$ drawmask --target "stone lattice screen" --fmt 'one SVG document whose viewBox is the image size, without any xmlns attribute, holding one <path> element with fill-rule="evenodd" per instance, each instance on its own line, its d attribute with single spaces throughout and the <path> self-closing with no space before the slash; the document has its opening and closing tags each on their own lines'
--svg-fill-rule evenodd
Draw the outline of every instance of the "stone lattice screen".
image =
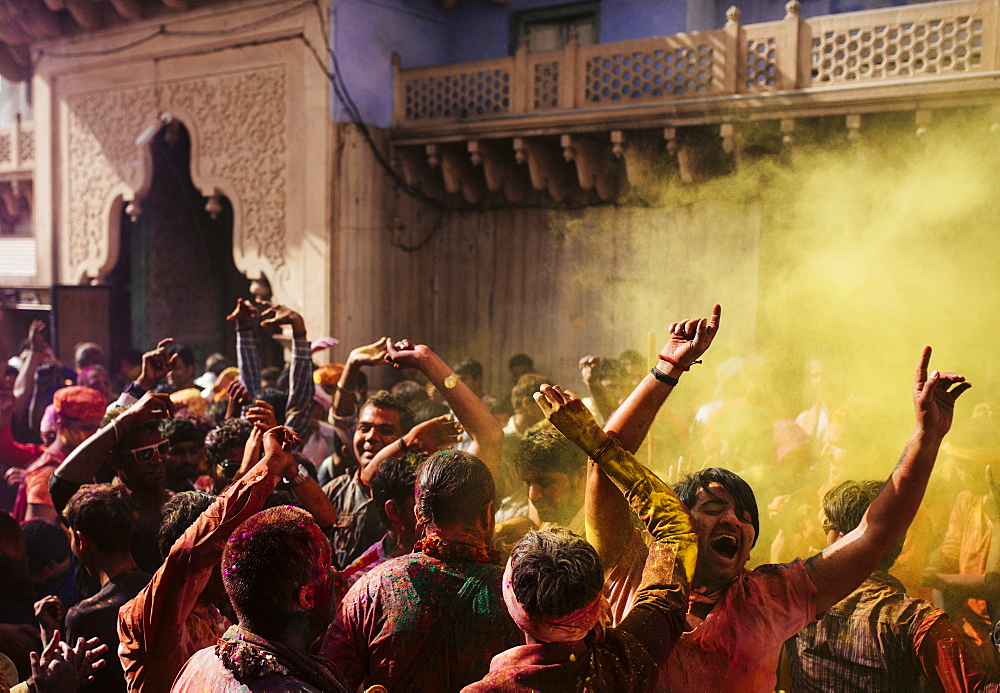
<svg viewBox="0 0 1000 693">
<path fill-rule="evenodd" d="M 869 18 L 859 14 L 854 24 L 836 16 L 810 21 L 811 35 L 811 78 L 814 85 L 857 81 L 886 80 L 977 71 L 984 69 L 984 40 L 985 28 L 983 3 L 964 3 L 965 8 L 951 2 L 912 8 L 909 13 L 892 13 L 881 21 L 864 21 Z"/>
<path fill-rule="evenodd" d="M 711 32 L 701 34 L 681 35 L 643 42 L 630 42 L 630 50 L 624 51 L 612 44 L 589 46 L 581 51 L 584 67 L 584 102 L 591 104 L 613 102 L 668 99 L 674 97 L 691 97 L 718 91 L 717 82 L 721 78 L 720 43 L 713 43 Z"/>
<path fill-rule="evenodd" d="M 404 87 L 405 111 L 405 120 L 412 121 L 447 118 L 464 118 L 472 116 L 502 115 L 509 112 L 511 91 L 511 60 L 489 61 L 456 65 L 453 70 L 435 69 L 408 73 Z"/>
<path fill-rule="evenodd" d="M 751 93 L 778 90 L 781 86 L 779 71 L 779 57 L 782 52 L 789 50 L 781 40 L 783 25 L 782 21 L 742 26 L 738 44 L 742 52 L 737 86 L 742 91 Z"/>
<path fill-rule="evenodd" d="M 16 123 L 6 127 L 0 128 L 0 172 L 26 171 L 33 168 L 34 158 L 34 131 L 31 123 Z"/>
<path fill-rule="evenodd" d="M 662 103 L 692 101 L 706 97 L 791 91 L 797 89 L 933 77 L 947 78 L 996 69 L 1000 0 L 948 0 L 801 19 L 799 6 L 791 2 L 784 20 L 741 26 L 737 9 L 729 11 L 724 29 L 585 46 L 570 41 L 562 50 L 531 54 L 522 48 L 514 56 L 493 60 L 398 71 L 396 77 L 396 127 L 446 126 L 448 122 L 530 114 L 549 115 L 554 112 L 632 106 L 643 109 Z"/>
</svg>

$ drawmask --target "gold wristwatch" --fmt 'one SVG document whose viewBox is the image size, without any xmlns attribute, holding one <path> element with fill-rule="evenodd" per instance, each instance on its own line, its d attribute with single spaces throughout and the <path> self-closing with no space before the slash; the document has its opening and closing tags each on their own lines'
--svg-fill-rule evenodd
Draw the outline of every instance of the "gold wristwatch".
<svg viewBox="0 0 1000 693">
<path fill-rule="evenodd" d="M 448 390 L 452 389 L 456 386 L 459 381 L 458 376 L 453 372 L 444 378 L 443 382 L 444 388 Z"/>
</svg>

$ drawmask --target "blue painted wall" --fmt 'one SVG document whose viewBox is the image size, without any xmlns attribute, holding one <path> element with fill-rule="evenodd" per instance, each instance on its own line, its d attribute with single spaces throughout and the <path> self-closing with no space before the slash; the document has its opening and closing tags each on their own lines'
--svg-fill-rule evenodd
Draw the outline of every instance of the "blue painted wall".
<svg viewBox="0 0 1000 693">
<path fill-rule="evenodd" d="M 510 15 L 515 12 L 565 4 L 565 0 L 509 0 L 504 4 L 488 0 L 459 0 L 454 10 L 439 10 L 433 0 L 331 0 L 331 38 L 347 87 L 365 122 L 386 128 L 391 122 L 393 84 L 391 58 L 393 52 L 399 53 L 406 68 L 488 59 L 511 54 L 510 37 Z M 785 0 L 601 0 L 599 7 L 599 39 L 602 43 L 673 34 L 688 30 L 689 3 L 714 4 L 715 24 L 714 29 L 725 24 L 725 10 L 734 4 L 740 8 L 744 24 L 776 20 L 784 16 Z M 908 0 L 802 0 L 802 15 L 813 16 L 905 4 Z M 331 116 L 338 121 L 348 121 L 347 114 L 335 96 L 331 94 Z M 698 5 L 704 19 L 712 18 L 712 11 L 704 13 L 704 5 Z"/>
</svg>

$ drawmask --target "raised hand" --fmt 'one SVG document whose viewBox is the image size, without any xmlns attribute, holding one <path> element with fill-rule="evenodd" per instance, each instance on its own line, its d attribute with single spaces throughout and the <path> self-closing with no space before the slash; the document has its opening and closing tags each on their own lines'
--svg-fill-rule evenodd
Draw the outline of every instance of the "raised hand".
<svg viewBox="0 0 1000 693">
<path fill-rule="evenodd" d="M 713 306 L 711 318 L 692 319 L 673 323 L 669 326 L 670 339 L 661 351 L 661 356 L 670 361 L 679 368 L 685 370 L 698 360 L 711 345 L 718 331 L 721 317 L 721 306 L 717 304 Z"/>
<path fill-rule="evenodd" d="M 913 390 L 913 397 L 918 426 L 924 431 L 942 437 L 949 431 L 952 424 L 955 402 L 961 394 L 971 387 L 970 383 L 965 382 L 965 377 L 954 373 L 933 371 L 928 376 L 928 367 L 932 351 L 931 346 L 926 346 L 923 350 L 916 372 Z"/>
<path fill-rule="evenodd" d="M 56 595 L 49 595 L 39 600 L 34 603 L 33 608 L 35 617 L 41 627 L 46 631 L 55 631 L 61 627 L 66 611 L 64 606 Z"/>
<path fill-rule="evenodd" d="M 387 356 L 386 361 L 390 363 L 394 368 L 420 368 L 421 361 L 426 355 L 428 348 L 426 345 L 416 344 L 407 339 L 398 340 L 394 342 L 387 339 L 386 342 Z"/>
<path fill-rule="evenodd" d="M 389 337 L 383 337 L 375 343 L 355 348 L 350 353 L 348 361 L 361 366 L 372 366 L 385 363 L 388 355 L 387 346 L 389 343 Z"/>
<path fill-rule="evenodd" d="M 301 440 L 295 432 L 284 426 L 277 426 L 265 432 L 263 442 L 264 456 L 268 461 L 268 466 L 271 472 L 280 476 L 287 477 L 294 476 L 297 469 L 297 464 L 292 454 L 292 446 L 301 444 Z"/>
<path fill-rule="evenodd" d="M 228 401 L 227 405 L 226 418 L 233 418 L 238 417 L 243 406 L 250 403 L 250 397 L 239 378 L 235 378 L 227 388 Z"/>
<path fill-rule="evenodd" d="M 251 326 L 251 322 L 254 318 L 258 317 L 258 313 L 254 305 L 248 299 L 238 298 L 234 309 L 226 318 L 227 321 L 235 322 L 238 328 L 247 328 Z"/>
<path fill-rule="evenodd" d="M 174 408 L 168 394 L 148 392 L 120 416 L 119 420 L 124 430 L 130 430 L 151 420 L 164 419 L 172 417 Z"/>
<path fill-rule="evenodd" d="M 29 327 L 28 340 L 30 348 L 36 351 L 45 351 L 48 339 L 48 325 L 44 322 L 40 320 L 33 320 Z"/>
<path fill-rule="evenodd" d="M 442 450 L 452 448 L 461 437 L 463 429 L 460 423 L 450 413 L 425 421 L 415 426 L 407 435 L 407 446 L 414 446 L 429 454 Z"/>
<path fill-rule="evenodd" d="M 273 406 L 267 402 L 262 400 L 255 400 L 253 404 L 248 411 L 245 418 L 256 427 L 263 431 L 267 431 L 277 426 L 277 422 Z"/>
<path fill-rule="evenodd" d="M 138 381 L 140 386 L 147 390 L 152 390 L 167 374 L 174 366 L 178 358 L 176 354 L 172 355 L 167 352 L 174 340 L 170 337 L 159 341 L 156 348 L 143 354 L 141 375 Z"/>
<path fill-rule="evenodd" d="M 100 639 L 96 637 L 85 640 L 81 636 L 77 641 L 76 645 L 72 647 L 66 642 L 60 642 L 60 648 L 63 659 L 74 668 L 81 685 L 94 679 L 93 674 L 104 666 L 106 662 L 100 657 L 108 652 L 108 646 L 102 643 Z"/>
<path fill-rule="evenodd" d="M 602 362 L 600 356 L 588 355 L 581 358 L 579 362 L 579 367 L 581 371 L 581 375 L 584 382 L 588 387 L 592 387 L 595 382 L 600 378 Z"/>
<path fill-rule="evenodd" d="M 579 398 L 569 390 L 563 390 L 557 386 L 542 385 L 540 391 L 534 394 L 534 398 L 547 419 L 570 440 L 575 443 L 589 455 L 593 455 L 607 439 L 607 435 L 599 426 L 591 413 Z"/>
<path fill-rule="evenodd" d="M 260 312 L 261 326 L 278 325 L 290 324 L 294 333 L 301 333 L 305 332 L 305 326 L 303 318 L 300 314 L 286 306 L 280 304 L 274 303 L 258 298 L 257 303 L 263 310 Z"/>
</svg>

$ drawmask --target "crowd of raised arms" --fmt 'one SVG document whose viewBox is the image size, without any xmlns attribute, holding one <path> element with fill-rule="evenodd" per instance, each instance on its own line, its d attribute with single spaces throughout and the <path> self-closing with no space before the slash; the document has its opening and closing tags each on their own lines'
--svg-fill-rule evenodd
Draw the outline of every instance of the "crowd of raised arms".
<svg viewBox="0 0 1000 693">
<path fill-rule="evenodd" d="M 7 362 L 0 396 L 0 691 L 636 691 L 999 691 L 1000 543 L 990 541 L 999 502 L 989 463 L 1000 456 L 1000 441 L 988 402 L 954 408 L 970 384 L 960 375 L 931 368 L 931 347 L 914 347 L 913 428 L 890 454 L 864 440 L 858 419 L 882 414 L 869 405 L 821 394 L 800 414 L 756 397 L 745 358 L 713 362 L 711 347 L 723 314 L 675 322 L 652 370 L 635 351 L 614 359 L 585 356 L 580 362 L 584 399 L 553 382 L 525 353 L 509 358 L 510 382 L 498 399 L 483 392 L 483 367 L 474 359 L 450 366 L 427 345 L 387 338 L 352 350 L 345 364 L 314 365 L 336 340 L 309 341 L 303 317 L 283 305 L 241 299 L 227 319 L 236 331 L 237 365 L 214 353 L 199 376 L 191 348 L 165 338 L 128 369 L 106 369 L 100 345 L 78 344 L 73 368 L 56 359 L 43 322 L 33 322 L 22 349 Z M 261 368 L 256 341 L 276 326 L 291 330 L 286 368 Z M 667 401 L 674 389 L 716 374 L 719 383 L 709 401 Z M 374 368 L 380 382 L 395 382 L 390 391 L 367 391 Z M 930 483 L 935 502 L 922 503 Z"/>
</svg>

